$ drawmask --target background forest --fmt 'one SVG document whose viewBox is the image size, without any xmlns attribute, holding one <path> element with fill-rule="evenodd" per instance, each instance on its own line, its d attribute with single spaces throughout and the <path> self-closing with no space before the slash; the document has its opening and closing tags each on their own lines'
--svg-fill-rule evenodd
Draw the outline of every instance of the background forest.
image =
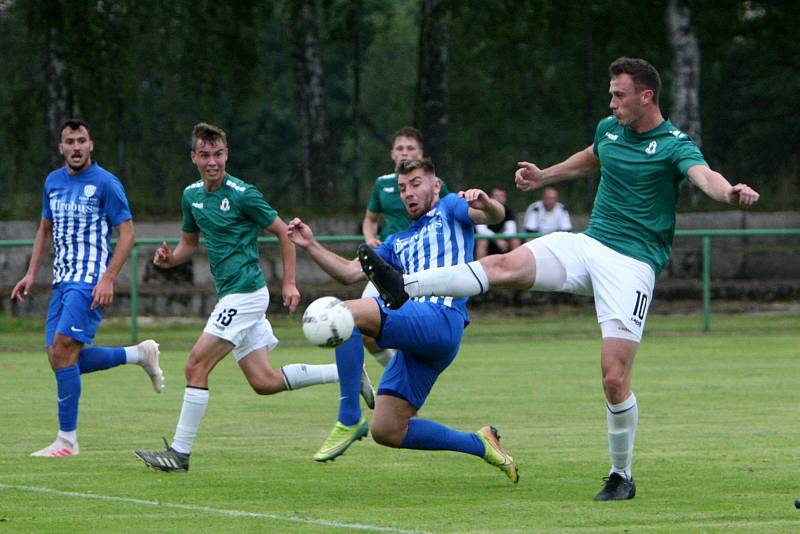
<svg viewBox="0 0 800 534">
<path fill-rule="evenodd" d="M 699 141 L 709 162 L 733 181 L 750 183 L 762 193 L 761 210 L 800 209 L 800 47 L 800 2 L 677 0 L 645 2 L 629 0 L 489 0 L 477 2 L 438 0 L 240 0 L 236 2 L 129 0 L 0 0 L 0 147 L 0 184 L 13 200 L 0 203 L 0 219 L 38 218 L 43 177 L 61 161 L 54 151 L 57 127 L 65 116 L 82 116 L 92 125 L 96 160 L 123 180 L 138 220 L 178 216 L 181 189 L 197 177 L 188 155 L 191 126 L 200 121 L 214 122 L 228 131 L 231 150 L 228 172 L 259 186 L 282 213 L 362 214 L 374 178 L 392 170 L 388 156 L 392 132 L 406 124 L 417 125 L 425 134 L 426 150 L 451 188 L 502 184 L 512 190 L 515 163 L 525 158 L 547 166 L 590 144 L 596 122 L 608 113 L 608 63 L 622 55 L 646 58 L 659 68 L 663 79 L 662 112 Z M 562 198 L 574 213 L 589 210 L 597 176 L 561 185 Z M 681 201 L 683 210 L 711 209 L 712 204 L 688 189 Z M 521 211 L 536 195 L 511 194 L 510 206 Z"/>
</svg>

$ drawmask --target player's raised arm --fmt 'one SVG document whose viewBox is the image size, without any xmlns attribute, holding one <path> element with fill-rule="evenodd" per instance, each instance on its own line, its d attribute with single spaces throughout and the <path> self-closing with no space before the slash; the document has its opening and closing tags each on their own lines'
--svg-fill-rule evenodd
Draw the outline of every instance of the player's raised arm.
<svg viewBox="0 0 800 534">
<path fill-rule="evenodd" d="M 274 221 L 266 229 L 278 238 L 283 265 L 282 293 L 283 301 L 283 305 L 289 309 L 291 314 L 295 311 L 300 301 L 300 294 L 296 286 L 296 253 L 294 245 L 288 236 L 287 226 L 281 219 L 276 217 Z"/>
<path fill-rule="evenodd" d="M 458 195 L 467 201 L 469 208 L 469 218 L 476 224 L 495 224 L 501 222 L 505 216 L 505 208 L 500 202 L 490 197 L 487 193 L 480 189 L 469 189 L 464 191 L 460 191 Z"/>
<path fill-rule="evenodd" d="M 574 154 L 562 162 L 546 168 L 542 169 L 532 163 L 526 161 L 518 162 L 518 169 L 515 174 L 515 181 L 517 188 L 523 191 L 529 191 L 550 184 L 586 176 L 595 172 L 599 169 L 600 163 L 593 150 L 593 145 Z"/>
<path fill-rule="evenodd" d="M 289 222 L 287 229 L 289 238 L 296 245 L 304 249 L 321 268 L 334 279 L 346 285 L 365 280 L 365 276 L 358 260 L 348 260 L 329 250 L 316 240 L 310 227 L 297 217 Z"/>
<path fill-rule="evenodd" d="M 758 201 L 760 195 L 748 185 L 740 183 L 733 185 L 719 173 L 704 165 L 693 165 L 687 172 L 689 179 L 706 194 L 713 199 L 722 202 L 743 207 L 747 207 L 751 206 Z"/>
</svg>

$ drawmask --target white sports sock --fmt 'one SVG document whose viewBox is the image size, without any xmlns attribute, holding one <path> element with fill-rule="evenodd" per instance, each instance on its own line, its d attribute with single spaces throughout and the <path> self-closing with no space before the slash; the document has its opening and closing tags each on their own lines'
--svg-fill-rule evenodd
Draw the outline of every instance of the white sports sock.
<svg viewBox="0 0 800 534">
<path fill-rule="evenodd" d="M 138 345 L 128 346 L 124 347 L 125 352 L 126 356 L 126 364 L 136 364 L 140 363 L 140 357 Z"/>
<path fill-rule="evenodd" d="M 385 349 L 371 354 L 375 359 L 382 367 L 386 367 L 391 359 L 397 351 L 394 349 Z"/>
<path fill-rule="evenodd" d="M 607 417 L 609 450 L 612 466 L 610 472 L 624 475 L 627 479 L 632 479 L 632 462 L 635 434 L 638 423 L 638 406 L 634 395 L 631 391 L 630 396 L 621 403 L 613 405 L 607 405 Z"/>
<path fill-rule="evenodd" d="M 74 446 L 77 442 L 77 431 L 75 430 L 71 431 L 67 431 L 59 430 L 57 437 L 68 442 Z"/>
<path fill-rule="evenodd" d="M 327 383 L 338 382 L 339 379 L 336 364 L 315 365 L 303 364 L 289 364 L 281 368 L 288 390 L 294 390 L 309 386 Z"/>
<path fill-rule="evenodd" d="M 404 275 L 405 289 L 410 297 L 429 296 L 441 296 L 464 297 L 473 296 L 487 292 L 489 288 L 489 281 L 485 271 L 478 260 L 465 264 L 459 264 L 451 266 L 431 269 L 422 271 L 408 275 Z"/>
<path fill-rule="evenodd" d="M 207 389 L 196 388 L 187 386 L 184 393 L 184 399 L 179 420 L 171 447 L 179 453 L 190 454 L 195 439 L 206 410 L 209 398 L 209 393 Z"/>
</svg>

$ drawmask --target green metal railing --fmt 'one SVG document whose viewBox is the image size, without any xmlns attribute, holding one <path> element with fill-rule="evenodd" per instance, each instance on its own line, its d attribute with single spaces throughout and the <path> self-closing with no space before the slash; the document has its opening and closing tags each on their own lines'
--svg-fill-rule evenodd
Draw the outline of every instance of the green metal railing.
<svg viewBox="0 0 800 534">
<path fill-rule="evenodd" d="M 715 237 L 781 237 L 800 236 L 800 228 L 781 228 L 777 229 L 730 229 L 708 230 L 676 230 L 675 237 L 701 238 L 702 252 L 702 291 L 703 331 L 710 331 L 711 303 L 711 239 Z M 138 272 L 139 246 L 160 245 L 163 241 L 173 245 L 179 242 L 179 238 L 137 238 L 128 262 L 130 266 L 130 289 L 131 335 L 133 344 L 138 342 L 138 305 L 139 295 Z M 317 240 L 324 243 L 358 243 L 364 241 L 361 235 L 341 235 L 339 236 L 316 236 Z M 525 239 L 537 237 L 541 234 L 531 233 L 519 233 L 488 236 L 480 236 L 476 235 L 476 239 L 501 239 L 516 238 Z M 33 245 L 33 240 L 0 240 L 0 248 L 29 247 Z M 277 238 L 271 236 L 258 238 L 259 244 L 278 244 Z"/>
</svg>

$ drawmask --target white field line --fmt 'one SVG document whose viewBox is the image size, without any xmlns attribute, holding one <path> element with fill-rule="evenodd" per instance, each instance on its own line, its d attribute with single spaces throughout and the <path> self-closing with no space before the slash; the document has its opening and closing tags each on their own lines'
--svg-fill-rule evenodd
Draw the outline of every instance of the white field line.
<svg viewBox="0 0 800 534">
<path fill-rule="evenodd" d="M 50 488 L 7 484 L 0 483 L 0 489 L 4 489 L 94 500 L 118 502 L 130 504 L 150 506 L 161 508 L 200 512 L 231 517 L 239 517 L 274 520 L 344 529 L 402 534 L 417 534 L 421 531 L 413 531 L 395 528 L 341 522 L 330 520 L 306 518 L 268 513 L 252 512 L 222 509 L 198 505 L 181 504 L 158 501 L 152 501 L 123 497 L 75 492 L 62 491 Z"/>
</svg>

